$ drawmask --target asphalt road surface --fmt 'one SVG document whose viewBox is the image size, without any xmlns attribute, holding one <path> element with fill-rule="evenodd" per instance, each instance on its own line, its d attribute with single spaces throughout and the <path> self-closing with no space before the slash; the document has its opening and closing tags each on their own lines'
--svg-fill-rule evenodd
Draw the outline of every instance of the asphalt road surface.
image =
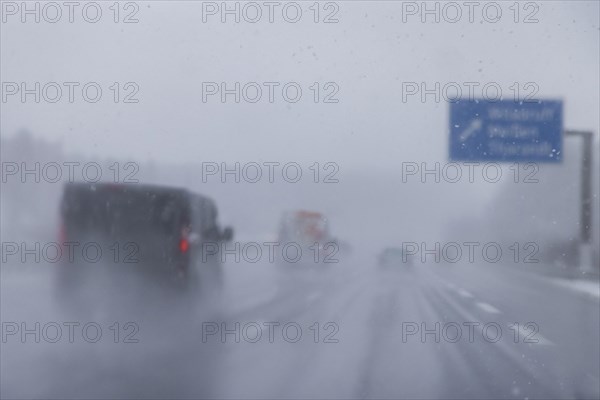
<svg viewBox="0 0 600 400">
<path fill-rule="evenodd" d="M 548 278 L 512 267 L 468 264 L 461 265 L 421 264 L 381 269 L 371 257 L 354 255 L 342 263 L 306 270 L 283 268 L 267 263 L 226 263 L 223 292 L 208 299 L 198 293 L 161 289 L 141 283 L 132 275 L 85 283 L 80 294 L 58 293 L 54 264 L 3 265 L 1 278 L 2 344 L 1 369 L 1 396 L 5 398 L 389 398 L 600 398 L 599 300 Z"/>
</svg>

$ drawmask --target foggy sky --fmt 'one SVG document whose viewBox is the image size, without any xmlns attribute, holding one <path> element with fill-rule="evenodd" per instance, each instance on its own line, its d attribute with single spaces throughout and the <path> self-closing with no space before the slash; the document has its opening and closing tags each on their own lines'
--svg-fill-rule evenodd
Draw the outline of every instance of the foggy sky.
<svg viewBox="0 0 600 400">
<path fill-rule="evenodd" d="M 536 24 L 513 23 L 511 15 L 505 14 L 497 24 L 485 22 L 475 10 L 475 23 L 469 23 L 465 14 L 460 23 L 421 23 L 416 15 L 403 22 L 401 2 L 339 2 L 338 24 L 313 23 L 308 13 L 298 24 L 285 23 L 277 13 L 275 23 L 261 22 L 220 23 L 218 14 L 203 24 L 201 2 L 140 2 L 137 24 L 113 23 L 108 13 L 96 24 L 85 23 L 76 12 L 74 23 L 68 23 L 65 16 L 57 23 L 20 23 L 17 16 L 8 16 L 1 29 L 2 82 L 99 82 L 104 89 L 102 101 L 92 105 L 78 99 L 72 105 L 63 99 L 57 104 L 21 103 L 15 95 L 2 105 L 2 135 L 10 136 L 23 127 L 44 138 L 62 140 L 67 150 L 92 155 L 175 162 L 222 161 L 333 161 L 348 169 L 396 169 L 402 161 L 445 161 L 447 157 L 447 102 L 428 100 L 424 105 L 417 95 L 402 103 L 402 82 L 446 83 L 451 82 L 498 82 L 509 99 L 511 83 L 537 82 L 540 98 L 562 98 L 565 102 L 565 127 L 598 130 L 598 87 L 599 27 L 597 2 L 541 2 Z M 211 101 L 202 103 L 201 81 L 223 82 L 299 82 L 304 90 L 302 101 L 290 105 L 279 98 L 273 105 L 263 100 L 256 104 Z M 113 104 L 108 86 L 113 82 L 136 82 L 140 88 L 138 104 Z M 331 82 L 339 84 L 339 104 L 313 104 L 308 87 L 314 82 Z"/>
</svg>

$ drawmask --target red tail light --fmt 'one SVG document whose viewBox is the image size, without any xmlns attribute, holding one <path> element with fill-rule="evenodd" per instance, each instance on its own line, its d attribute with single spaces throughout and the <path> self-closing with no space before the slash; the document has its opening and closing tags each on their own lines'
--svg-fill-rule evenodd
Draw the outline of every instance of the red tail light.
<svg viewBox="0 0 600 400">
<path fill-rule="evenodd" d="M 59 242 L 61 246 L 67 241 L 67 235 L 66 228 L 64 224 L 61 224 L 59 228 L 58 237 Z"/>
<path fill-rule="evenodd" d="M 187 252 L 189 248 L 189 243 L 187 239 L 183 238 L 182 238 L 179 243 L 179 250 L 183 253 Z"/>
</svg>

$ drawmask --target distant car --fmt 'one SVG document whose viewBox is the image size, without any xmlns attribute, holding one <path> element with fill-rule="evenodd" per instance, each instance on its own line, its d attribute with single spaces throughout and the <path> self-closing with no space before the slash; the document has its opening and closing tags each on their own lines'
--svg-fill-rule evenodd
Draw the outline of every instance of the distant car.
<svg viewBox="0 0 600 400">
<path fill-rule="evenodd" d="M 104 255 L 95 269 L 112 262 L 137 267 L 144 275 L 168 279 L 184 279 L 195 275 L 196 269 L 204 273 L 199 279 L 218 281 L 220 275 L 220 266 L 197 268 L 200 263 L 208 261 L 202 254 L 202 243 L 232 240 L 233 233 L 230 227 L 221 231 L 217 223 L 217 209 L 214 202 L 210 199 L 183 189 L 141 184 L 71 183 L 65 185 L 61 205 L 61 243 L 77 242 L 102 244 L 101 249 Z M 82 264 L 79 258 L 74 264 Z"/>
<path fill-rule="evenodd" d="M 400 248 L 392 247 L 388 247 L 383 250 L 380 254 L 378 258 L 378 265 L 381 267 L 386 269 L 397 268 L 408 265 L 412 265 L 412 261 L 410 257 L 404 257 L 403 250 Z"/>
<path fill-rule="evenodd" d="M 280 225 L 279 232 L 279 243 L 283 246 L 292 246 L 301 249 L 302 257 L 299 264 L 318 263 L 331 263 L 335 262 L 335 255 L 338 251 L 337 241 L 331 237 L 327 218 L 321 213 L 309 211 L 290 211 L 283 214 Z M 287 258 L 292 259 L 293 255 Z"/>
</svg>

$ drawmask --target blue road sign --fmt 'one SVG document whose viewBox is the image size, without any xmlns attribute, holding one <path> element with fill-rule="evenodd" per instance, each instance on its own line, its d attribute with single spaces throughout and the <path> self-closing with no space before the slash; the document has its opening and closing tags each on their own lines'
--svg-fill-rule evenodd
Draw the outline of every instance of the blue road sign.
<svg viewBox="0 0 600 400">
<path fill-rule="evenodd" d="M 450 105 L 450 158 L 455 161 L 499 161 L 560 162 L 562 158 L 563 107 L 561 101 L 543 101 L 532 103 L 508 101 L 495 101 L 476 100 L 472 101 L 459 101 Z"/>
</svg>

